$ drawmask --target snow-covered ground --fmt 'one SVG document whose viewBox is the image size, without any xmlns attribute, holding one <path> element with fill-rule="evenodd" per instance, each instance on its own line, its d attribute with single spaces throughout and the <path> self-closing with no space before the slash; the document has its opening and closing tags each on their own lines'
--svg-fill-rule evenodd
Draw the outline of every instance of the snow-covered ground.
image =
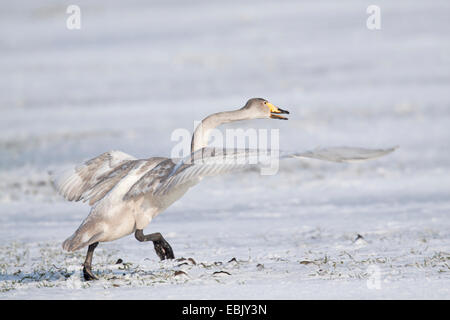
<svg viewBox="0 0 450 320">
<path fill-rule="evenodd" d="M 152 1 L 38 1 L 0 2 L 0 299 L 104 298 L 143 299 L 272 299 L 335 298 L 339 299 L 450 298 L 450 26 L 448 1 L 377 1 L 381 9 L 381 30 L 366 29 L 367 9 L 371 1 Z M 161 232 L 173 247 L 177 260 L 159 262 L 151 243 L 139 243 L 132 236 L 98 246 L 92 265 L 101 280 L 93 282 L 82 281 L 81 267 L 86 251 L 67 253 L 60 248 L 63 240 L 72 234 L 90 210 L 86 204 L 65 202 L 51 187 L 48 172 L 83 161 L 108 150 L 121 150 L 137 157 L 169 156 L 175 143 L 170 137 L 175 128 L 193 129 L 194 122 L 214 112 L 241 107 L 249 97 L 260 96 L 292 112 L 289 121 L 257 120 L 238 125 L 248 128 L 279 128 L 281 149 L 301 151 L 321 146 L 351 146 L 380 147 L 401 146 L 392 155 L 360 164 L 340 164 L 309 160 L 290 160 L 282 163 L 277 176 L 262 176 L 255 171 L 204 180 L 149 225 L 144 232 Z M 81 31 L 66 29 L 67 5 L 79 4 L 82 15 Z"/>
</svg>

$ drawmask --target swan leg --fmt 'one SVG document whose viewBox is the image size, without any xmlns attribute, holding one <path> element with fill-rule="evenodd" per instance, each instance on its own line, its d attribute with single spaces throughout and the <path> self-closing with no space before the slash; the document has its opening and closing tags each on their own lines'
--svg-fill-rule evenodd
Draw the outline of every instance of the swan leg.
<svg viewBox="0 0 450 320">
<path fill-rule="evenodd" d="M 91 267 L 92 263 L 93 253 L 98 244 L 98 242 L 92 243 L 94 244 L 89 245 L 88 250 L 85 261 L 83 265 L 83 272 L 84 278 L 86 281 L 93 280 L 98 280 L 98 279 L 92 272 Z"/>
<path fill-rule="evenodd" d="M 155 250 L 157 254 L 161 260 L 170 259 L 174 259 L 174 256 L 173 251 L 170 245 L 169 244 L 163 237 L 160 233 L 154 233 L 146 235 L 143 234 L 143 230 L 138 228 L 135 232 L 135 237 L 138 241 L 142 242 L 147 241 L 152 241 L 154 245 Z"/>
</svg>

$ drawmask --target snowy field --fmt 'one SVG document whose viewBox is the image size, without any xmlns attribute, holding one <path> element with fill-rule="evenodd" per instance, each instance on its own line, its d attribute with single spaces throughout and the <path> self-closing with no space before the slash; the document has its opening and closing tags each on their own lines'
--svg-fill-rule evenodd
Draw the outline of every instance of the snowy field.
<svg viewBox="0 0 450 320">
<path fill-rule="evenodd" d="M 450 299 L 450 2 L 446 1 L 247 1 L 36 1 L 2 1 L 0 7 L 0 299 L 227 299 Z M 76 164 L 110 150 L 120 150 L 140 158 L 169 155 L 176 142 L 170 140 L 174 129 L 185 128 L 192 132 L 194 123 L 213 112 L 236 109 L 252 97 L 262 97 L 291 112 L 289 121 L 254 120 L 239 127 L 279 129 L 281 150 L 303 151 L 320 146 L 401 147 L 386 157 L 358 164 L 341 164 L 310 160 L 283 161 L 276 176 L 262 176 L 256 171 L 206 179 L 158 217 L 145 229 L 145 233 L 161 232 L 172 246 L 177 260 L 159 262 L 151 243 L 140 243 L 131 236 L 97 246 L 92 266 L 100 281 L 84 282 L 81 271 L 86 249 L 67 254 L 60 246 L 89 213 L 89 205 L 64 201 L 50 184 L 49 171 Z M 66 7 L 71 4 L 80 5 L 82 16 L 81 30 L 66 29 Z M 381 30 L 368 30 L 366 8 L 373 3 L 381 7 Z"/>
</svg>

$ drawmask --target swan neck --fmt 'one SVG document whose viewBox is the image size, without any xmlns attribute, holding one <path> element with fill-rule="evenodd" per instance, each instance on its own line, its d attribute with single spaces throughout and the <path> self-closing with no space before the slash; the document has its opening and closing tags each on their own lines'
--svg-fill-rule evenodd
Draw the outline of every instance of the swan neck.
<svg viewBox="0 0 450 320">
<path fill-rule="evenodd" d="M 196 128 L 192 137 L 191 146 L 191 153 L 208 146 L 208 143 L 211 131 L 217 127 L 223 124 L 238 121 L 252 119 L 246 109 L 240 109 L 238 110 L 221 112 L 210 115 L 201 121 L 201 122 Z"/>
</svg>

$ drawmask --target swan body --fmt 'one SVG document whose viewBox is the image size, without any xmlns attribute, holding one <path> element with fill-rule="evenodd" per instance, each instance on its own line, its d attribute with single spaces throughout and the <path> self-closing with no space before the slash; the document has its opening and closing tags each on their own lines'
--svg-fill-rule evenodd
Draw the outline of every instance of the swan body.
<svg viewBox="0 0 450 320">
<path fill-rule="evenodd" d="M 167 179 L 176 167 L 176 161 L 165 157 L 154 157 L 147 159 L 138 159 L 120 151 L 111 151 L 102 154 L 88 161 L 74 169 L 63 173 L 55 181 L 55 185 L 59 193 L 69 201 L 88 201 L 92 208 L 88 217 L 84 220 L 75 233 L 63 242 L 63 250 L 74 251 L 97 242 L 112 241 L 143 229 L 160 213 L 185 194 L 188 189 L 200 181 L 202 177 L 198 176 L 171 187 L 170 192 L 156 195 L 154 192 L 163 180 Z M 255 118 L 271 118 L 273 113 L 289 113 L 260 98 L 255 98 L 249 100 L 243 108 L 235 111 L 222 112 L 211 115 L 204 119 L 193 134 L 192 145 L 192 153 L 206 146 L 211 130 L 221 124 L 230 122 Z"/>
<path fill-rule="evenodd" d="M 156 197 L 150 193 L 133 196 L 128 196 L 125 202 L 123 198 L 133 187 L 137 182 L 146 181 L 151 177 L 167 175 L 176 164 L 170 159 L 157 157 L 143 160 L 138 160 L 127 155 L 127 160 L 120 160 L 126 155 L 122 152 L 112 151 L 101 155 L 85 167 L 78 171 L 73 172 L 70 176 L 57 185 L 62 194 L 67 199 L 76 194 L 76 199 L 88 201 L 93 206 L 90 213 L 73 235 L 63 242 L 63 250 L 74 251 L 96 242 L 112 241 L 128 235 L 139 229 L 143 229 L 160 213 L 185 194 L 195 181 L 178 186 L 169 193 Z M 87 171 L 94 174 L 99 173 L 104 174 L 93 178 L 99 180 L 94 187 L 83 192 L 83 189 L 79 189 L 86 176 L 82 175 Z M 110 159 L 110 171 L 104 169 L 105 162 L 95 161 L 97 159 Z M 160 167 L 158 172 L 152 171 L 156 166 Z M 115 173 L 111 176 L 111 171 Z"/>
<path fill-rule="evenodd" d="M 184 195 L 190 188 L 198 183 L 205 177 L 234 171 L 247 166 L 261 164 L 261 150 L 208 148 L 208 141 L 211 130 L 224 123 L 253 119 L 274 119 L 287 120 L 282 114 L 290 113 L 275 106 L 264 99 L 254 98 L 249 100 L 243 108 L 234 111 L 220 112 L 209 116 L 202 121 L 193 133 L 190 156 L 182 159 L 174 159 L 163 157 L 154 157 L 146 159 L 138 159 L 120 151 L 109 151 L 87 161 L 74 169 L 64 172 L 54 180 L 55 187 L 63 197 L 70 201 L 86 201 L 92 206 L 90 213 L 73 234 L 63 242 L 62 247 L 68 251 L 73 251 L 89 246 L 83 271 L 86 280 L 97 279 L 90 269 L 94 248 L 101 242 L 112 241 L 134 233 L 138 241 L 153 241 L 156 252 L 161 259 L 173 258 L 172 248 L 159 233 L 143 235 L 142 230 L 159 214 Z M 283 153 L 279 158 L 311 158 L 339 162 L 373 159 L 391 152 L 396 148 L 384 149 L 371 149 L 342 147 L 320 149 L 299 153 Z M 235 161 L 241 158 L 245 161 Z"/>
</svg>

